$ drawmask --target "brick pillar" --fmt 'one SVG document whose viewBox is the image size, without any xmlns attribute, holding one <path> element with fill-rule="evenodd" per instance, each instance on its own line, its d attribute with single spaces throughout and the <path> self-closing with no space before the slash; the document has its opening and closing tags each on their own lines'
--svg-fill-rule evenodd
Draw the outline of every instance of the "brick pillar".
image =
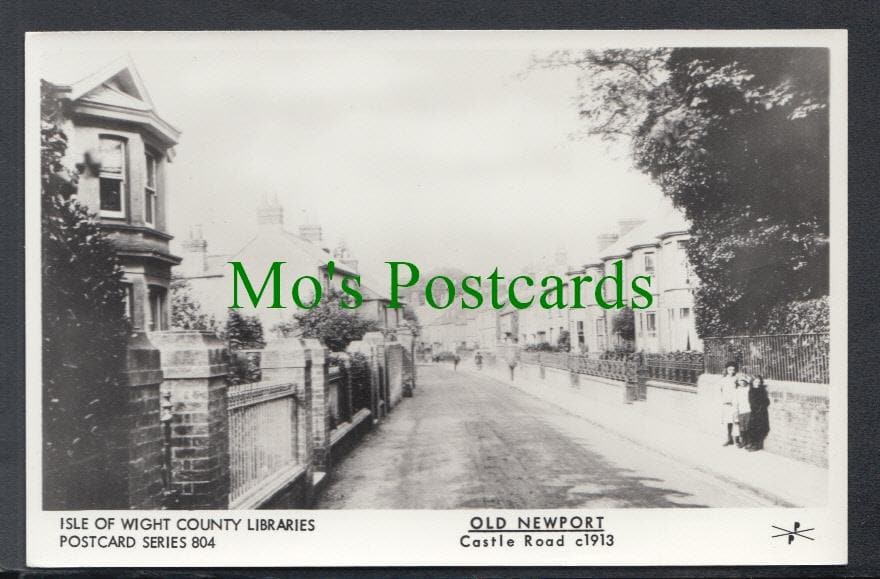
<svg viewBox="0 0 880 579">
<path fill-rule="evenodd" d="M 125 390 L 125 411 L 120 415 L 112 441 L 114 454 L 121 465 L 117 472 L 124 473 L 126 479 L 120 486 L 120 496 L 113 497 L 114 508 L 124 509 L 161 509 L 165 500 L 163 436 L 160 418 L 160 386 L 163 380 L 159 350 L 154 347 L 145 333 L 137 332 L 130 338 L 126 353 L 126 367 L 119 385 Z"/>
<path fill-rule="evenodd" d="M 262 352 L 261 361 L 262 379 L 268 381 L 281 380 L 295 383 L 296 415 L 291 417 L 295 422 L 297 461 L 307 469 L 307 480 L 312 481 L 314 472 L 313 468 L 312 385 L 311 356 L 302 340 L 295 338 L 283 338 L 270 341 Z"/>
<path fill-rule="evenodd" d="M 330 461 L 330 438 L 331 424 L 330 420 L 328 366 L 327 351 L 318 339 L 303 339 L 304 346 L 308 349 L 311 359 L 311 378 L 312 396 L 311 400 L 313 435 L 313 463 L 316 471 L 328 472 L 331 466 Z"/>
<path fill-rule="evenodd" d="M 227 508 L 229 493 L 229 472 L 227 394 L 228 352 L 224 344 L 209 332 L 191 331 L 154 332 L 150 337 L 161 353 L 163 373 L 162 396 L 167 398 L 171 408 L 170 440 L 171 490 L 174 494 L 176 508 L 197 509 Z"/>
</svg>

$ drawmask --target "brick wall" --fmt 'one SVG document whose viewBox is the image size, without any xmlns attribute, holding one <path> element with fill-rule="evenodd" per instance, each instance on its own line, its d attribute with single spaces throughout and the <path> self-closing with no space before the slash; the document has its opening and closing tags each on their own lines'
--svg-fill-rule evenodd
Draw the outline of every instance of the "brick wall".
<svg viewBox="0 0 880 579">
<path fill-rule="evenodd" d="M 828 386 L 824 385 L 767 380 L 767 388 L 771 403 L 769 409 L 770 432 L 765 442 L 765 450 L 774 453 L 828 468 Z M 694 429 L 695 435 L 716 437 L 722 441 L 725 432 L 721 422 L 720 375 L 705 374 L 700 377 L 698 387 L 692 387 L 656 381 L 647 381 L 647 401 L 635 403 L 648 415 Z M 590 376 L 529 364 L 518 364 L 514 380 L 533 383 L 536 388 L 565 388 L 582 392 L 585 397 L 602 403 L 623 404 L 623 384 Z M 496 377 L 507 380 L 509 376 L 507 368 L 500 364 L 486 370 Z"/>
<path fill-rule="evenodd" d="M 155 509 L 161 508 L 164 503 L 164 462 L 163 433 L 160 418 L 160 385 L 163 379 L 159 353 L 144 333 L 136 333 L 131 337 L 126 354 L 126 368 L 120 386 L 125 389 L 126 407 L 119 419 L 117 434 L 112 438 L 120 445 L 115 451 L 122 466 L 119 470 L 126 475 L 126 480 L 120 488 L 120 496 L 112 498 L 118 508 Z"/>
<path fill-rule="evenodd" d="M 766 380 L 770 401 L 769 412 L 770 432 L 765 442 L 765 450 L 823 467 L 828 467 L 828 385 Z M 665 403 L 655 401 L 654 408 L 671 418 L 684 410 L 699 418 L 693 421 L 695 426 L 706 432 L 711 432 L 721 437 L 720 394 L 720 375 L 705 374 L 700 377 L 696 396 L 686 393 L 665 396 L 669 401 Z M 649 404 L 655 392 L 651 389 L 648 396 Z"/>
<path fill-rule="evenodd" d="M 169 398 L 172 409 L 171 432 L 171 490 L 174 494 L 173 507 L 192 509 L 224 508 L 228 506 L 229 490 L 229 468 L 227 390 L 228 353 L 224 345 L 211 333 L 192 331 L 174 331 L 153 333 L 150 338 L 160 351 L 164 376 L 161 393 Z"/>
</svg>

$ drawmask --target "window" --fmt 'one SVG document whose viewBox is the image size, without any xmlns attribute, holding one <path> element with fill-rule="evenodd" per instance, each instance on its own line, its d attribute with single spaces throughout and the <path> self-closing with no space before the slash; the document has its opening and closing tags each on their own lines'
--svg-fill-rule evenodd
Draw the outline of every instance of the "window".
<svg viewBox="0 0 880 579">
<path fill-rule="evenodd" d="M 644 270 L 646 274 L 654 273 L 655 269 L 655 265 L 654 260 L 655 255 L 654 252 L 648 252 L 644 254 Z"/>
<path fill-rule="evenodd" d="M 680 319 L 685 320 L 689 319 L 690 315 L 690 308 L 680 308 L 679 311 L 679 315 Z"/>
<path fill-rule="evenodd" d="M 576 329 L 578 338 L 578 342 L 579 346 L 584 346 L 585 342 L 584 329 L 584 325 L 583 321 L 576 321 Z"/>
<path fill-rule="evenodd" d="M 125 141 L 121 139 L 112 137 L 100 137 L 101 167 L 99 176 L 100 184 L 100 215 L 110 217 L 125 217 L 125 200 L 126 160 Z"/>
<path fill-rule="evenodd" d="M 126 283 L 124 285 L 124 294 L 123 299 L 124 309 L 124 313 L 126 317 L 129 321 L 133 321 L 133 288 L 132 284 Z"/>
<path fill-rule="evenodd" d="M 167 329 L 166 318 L 166 290 L 161 287 L 150 287 L 148 292 L 149 306 L 149 312 L 148 331 L 161 331 Z"/>
<path fill-rule="evenodd" d="M 682 266 L 685 273 L 685 279 L 686 283 L 690 284 L 693 278 L 693 274 L 691 265 L 687 255 L 687 250 L 689 242 L 688 240 L 677 240 L 677 246 L 680 252 Z"/>
<path fill-rule="evenodd" d="M 604 318 L 600 318 L 596 320 L 596 332 L 597 336 L 604 336 L 605 334 L 605 322 Z"/>
<path fill-rule="evenodd" d="M 157 158 L 149 152 L 145 156 L 145 166 L 146 170 L 145 181 L 145 222 L 150 225 L 154 226 L 156 222 L 158 193 L 157 192 Z"/>
<path fill-rule="evenodd" d="M 656 312 L 645 312 L 645 319 L 646 329 L 649 334 L 656 333 Z"/>
</svg>

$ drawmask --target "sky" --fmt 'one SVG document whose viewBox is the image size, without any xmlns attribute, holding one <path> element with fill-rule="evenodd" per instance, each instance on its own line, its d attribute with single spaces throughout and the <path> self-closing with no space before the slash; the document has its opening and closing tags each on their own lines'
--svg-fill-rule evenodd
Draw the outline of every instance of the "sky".
<svg viewBox="0 0 880 579">
<path fill-rule="evenodd" d="M 208 48 L 190 45 L 177 46 L 166 38 L 160 45 L 140 42 L 130 53 L 160 115 L 183 132 L 168 173 L 169 229 L 180 241 L 195 225 L 201 225 L 211 253 L 232 253 L 253 235 L 257 206 L 263 197 L 277 198 L 284 207 L 286 226 L 293 231 L 305 219 L 322 226 L 327 246 L 334 248 L 342 239 L 365 272 L 375 277 L 387 277 L 386 260 L 408 260 L 424 271 L 448 266 L 483 276 L 496 267 L 513 272 L 564 249 L 572 265 L 588 259 L 597 234 L 615 230 L 618 218 L 651 216 L 664 205 L 657 187 L 632 168 L 622 148 L 613 153 L 600 140 L 573 136 L 581 127 L 574 101 L 577 89 L 574 70 L 539 70 L 525 73 L 534 51 L 526 47 L 508 49 L 410 45 L 401 47 L 339 42 L 317 46 L 292 42 L 267 48 L 239 43 Z M 97 68 L 121 54 L 118 50 L 92 53 Z"/>
</svg>

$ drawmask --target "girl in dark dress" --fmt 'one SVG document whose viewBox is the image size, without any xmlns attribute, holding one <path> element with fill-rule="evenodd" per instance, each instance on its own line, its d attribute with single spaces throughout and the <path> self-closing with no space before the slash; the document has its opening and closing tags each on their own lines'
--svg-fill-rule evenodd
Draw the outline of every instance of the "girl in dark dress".
<svg viewBox="0 0 880 579">
<path fill-rule="evenodd" d="M 759 375 L 752 382 L 749 391 L 749 404 L 751 413 L 749 423 L 749 434 L 750 444 L 748 448 L 749 451 L 755 451 L 763 449 L 763 443 L 770 430 L 769 425 L 769 421 L 768 408 L 770 403 L 763 377 Z"/>
</svg>

